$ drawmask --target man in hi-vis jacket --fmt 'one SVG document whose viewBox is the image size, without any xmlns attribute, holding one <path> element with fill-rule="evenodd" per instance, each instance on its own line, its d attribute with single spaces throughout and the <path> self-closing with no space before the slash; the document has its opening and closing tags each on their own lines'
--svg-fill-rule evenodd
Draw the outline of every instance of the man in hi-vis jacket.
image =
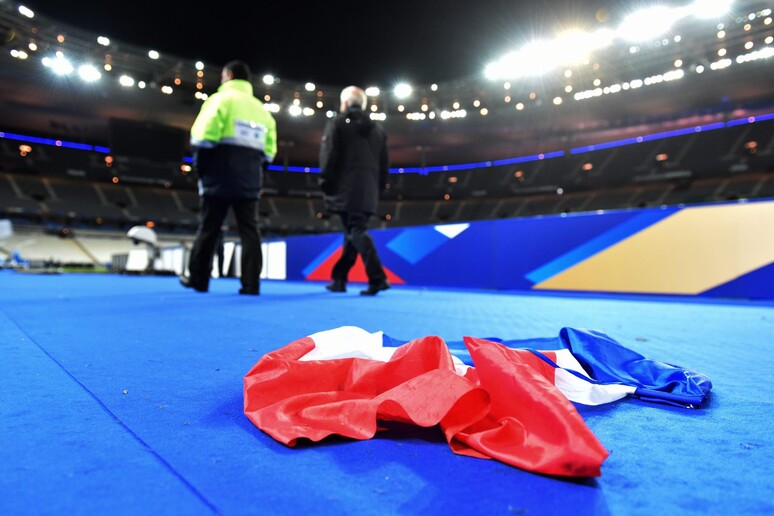
<svg viewBox="0 0 774 516">
<path fill-rule="evenodd" d="M 230 208 L 233 211 L 241 244 L 241 285 L 240 294 L 259 295 L 262 264 L 261 237 L 258 227 L 257 206 L 263 183 L 264 163 L 272 161 L 277 151 L 276 121 L 261 101 L 254 96 L 249 65 L 240 61 L 230 61 L 222 70 L 220 87 L 203 104 L 190 132 L 190 141 L 194 156 L 194 169 L 197 174 L 200 200 L 200 221 L 188 264 L 189 276 L 180 277 L 181 284 L 200 292 L 208 292 L 213 259 L 220 231 Z"/>
</svg>

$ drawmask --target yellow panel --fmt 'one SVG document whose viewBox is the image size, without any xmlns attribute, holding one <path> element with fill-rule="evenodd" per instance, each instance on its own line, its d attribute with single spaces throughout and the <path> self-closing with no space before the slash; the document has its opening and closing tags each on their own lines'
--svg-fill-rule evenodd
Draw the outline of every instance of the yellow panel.
<svg viewBox="0 0 774 516">
<path fill-rule="evenodd" d="M 740 276 L 774 262 L 774 202 L 756 202 L 754 203 L 686 208 L 562 272 L 534 286 L 535 289 L 654 293 L 696 294 L 728 282 Z"/>
</svg>

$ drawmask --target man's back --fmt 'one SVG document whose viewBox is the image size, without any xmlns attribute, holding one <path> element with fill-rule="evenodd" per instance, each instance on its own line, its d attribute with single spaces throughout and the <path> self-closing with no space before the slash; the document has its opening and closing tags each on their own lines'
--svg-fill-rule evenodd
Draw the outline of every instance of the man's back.
<svg viewBox="0 0 774 516">
<path fill-rule="evenodd" d="M 354 212 L 375 213 L 378 205 L 379 192 L 387 180 L 388 166 L 387 136 L 382 127 L 371 120 L 358 105 L 348 109 L 329 122 L 326 128 L 321 151 L 321 173 L 323 181 L 333 186 L 328 192 L 330 208 L 334 211 L 344 210 Z"/>
<path fill-rule="evenodd" d="M 272 159 L 276 151 L 276 122 L 260 100 L 254 97 L 251 82 L 235 79 L 223 83 L 215 94 L 205 101 L 191 129 L 191 143 L 198 147 L 195 154 L 195 168 L 199 177 L 201 194 L 229 198 L 258 198 L 262 185 L 263 163 L 265 159 Z"/>
<path fill-rule="evenodd" d="M 367 228 L 369 218 L 376 213 L 381 189 L 386 187 L 388 170 L 387 137 L 382 128 L 370 119 L 364 109 L 367 105 L 367 97 L 361 87 L 351 86 L 342 89 L 340 115 L 326 124 L 320 151 L 320 186 L 324 193 L 327 210 L 337 213 L 342 222 L 345 238 L 341 254 L 331 273 L 332 283 L 325 287 L 332 292 L 345 292 L 349 272 L 356 262 L 358 255 L 362 257 L 370 286 L 360 294 L 372 296 L 391 287 Z"/>
</svg>

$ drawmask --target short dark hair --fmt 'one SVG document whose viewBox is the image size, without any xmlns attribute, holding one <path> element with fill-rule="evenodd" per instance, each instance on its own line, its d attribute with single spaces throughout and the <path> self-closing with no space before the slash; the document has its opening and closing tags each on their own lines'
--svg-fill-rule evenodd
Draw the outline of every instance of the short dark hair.
<svg viewBox="0 0 774 516">
<path fill-rule="evenodd" d="M 227 63 L 224 67 L 224 69 L 231 72 L 233 76 L 233 79 L 239 79 L 249 81 L 251 80 L 251 71 L 249 65 L 242 61 L 238 60 L 234 60 Z"/>
</svg>

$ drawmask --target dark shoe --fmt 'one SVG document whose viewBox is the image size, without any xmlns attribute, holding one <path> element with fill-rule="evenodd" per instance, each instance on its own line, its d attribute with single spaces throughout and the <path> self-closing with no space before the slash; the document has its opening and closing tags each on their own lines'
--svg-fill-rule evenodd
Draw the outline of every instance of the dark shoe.
<svg viewBox="0 0 774 516">
<path fill-rule="evenodd" d="M 326 285 L 326 289 L 332 292 L 346 292 L 346 283 L 340 280 L 333 280 L 330 284 Z"/>
<path fill-rule="evenodd" d="M 192 282 L 190 277 L 182 276 L 178 278 L 180 283 L 183 287 L 189 288 L 193 288 L 195 291 L 204 293 L 208 292 L 208 286 L 205 286 Z"/>
<path fill-rule="evenodd" d="M 370 284 L 368 288 L 360 292 L 360 295 L 369 296 L 374 296 L 380 291 L 387 290 L 392 286 L 386 281 L 388 280 L 384 280 L 377 284 Z"/>
<path fill-rule="evenodd" d="M 252 289 L 240 288 L 239 290 L 239 294 L 242 295 L 251 295 L 256 296 L 260 295 L 260 293 L 259 289 Z"/>
</svg>

